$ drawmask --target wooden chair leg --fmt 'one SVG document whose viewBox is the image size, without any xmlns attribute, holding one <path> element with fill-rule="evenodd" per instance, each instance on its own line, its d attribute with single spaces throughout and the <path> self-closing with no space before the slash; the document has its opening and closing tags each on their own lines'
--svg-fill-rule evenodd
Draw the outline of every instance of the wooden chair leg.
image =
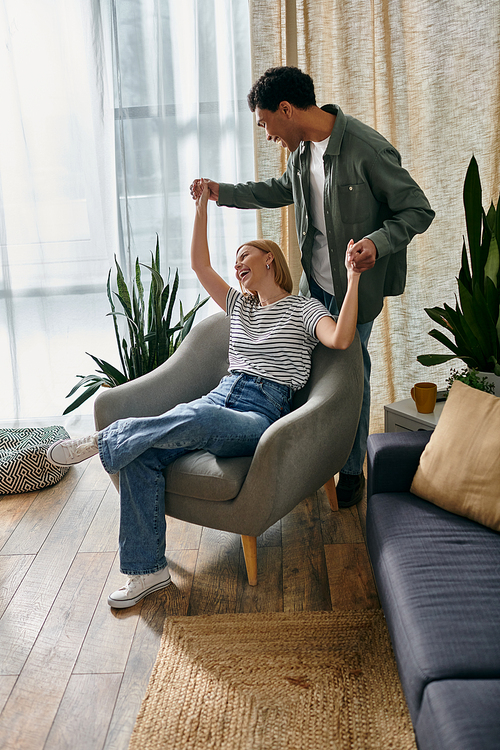
<svg viewBox="0 0 500 750">
<path fill-rule="evenodd" d="M 253 536 L 241 535 L 243 549 L 246 566 L 249 585 L 253 586 L 257 586 L 257 539 Z"/>
<path fill-rule="evenodd" d="M 332 511 L 338 511 L 339 509 L 336 490 L 335 480 L 333 476 L 324 486 L 330 505 Z"/>
</svg>

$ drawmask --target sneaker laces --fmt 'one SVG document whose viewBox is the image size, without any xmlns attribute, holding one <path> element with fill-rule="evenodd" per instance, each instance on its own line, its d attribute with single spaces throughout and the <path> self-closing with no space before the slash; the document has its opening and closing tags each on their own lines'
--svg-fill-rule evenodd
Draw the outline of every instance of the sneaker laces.
<svg viewBox="0 0 500 750">
<path fill-rule="evenodd" d="M 127 591 L 125 593 L 132 593 L 135 587 L 139 584 L 143 583 L 144 576 L 138 575 L 128 577 L 126 584 L 119 590 Z"/>
<path fill-rule="evenodd" d="M 73 445 L 66 446 L 66 450 L 67 450 L 71 458 L 78 457 L 87 451 L 88 449 L 96 447 L 95 437 L 94 436 L 90 437 L 86 437 L 76 441 L 72 441 Z"/>
</svg>

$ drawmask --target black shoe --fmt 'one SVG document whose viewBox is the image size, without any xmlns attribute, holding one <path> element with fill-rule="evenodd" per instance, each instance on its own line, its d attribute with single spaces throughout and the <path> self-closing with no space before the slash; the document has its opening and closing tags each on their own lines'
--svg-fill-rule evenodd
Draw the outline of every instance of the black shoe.
<svg viewBox="0 0 500 750">
<path fill-rule="evenodd" d="M 363 472 L 358 475 L 353 475 L 345 474 L 341 472 L 339 476 L 339 480 L 336 489 L 339 508 L 347 508 L 357 504 L 362 500 L 365 483 L 365 478 Z"/>
</svg>

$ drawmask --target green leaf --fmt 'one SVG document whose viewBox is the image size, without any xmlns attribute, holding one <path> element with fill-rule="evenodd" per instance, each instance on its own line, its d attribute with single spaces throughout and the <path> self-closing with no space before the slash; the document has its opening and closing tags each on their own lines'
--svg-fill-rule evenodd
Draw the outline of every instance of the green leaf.
<svg viewBox="0 0 500 750">
<path fill-rule="evenodd" d="M 500 364 L 494 356 L 493 355 L 490 359 L 490 360 L 493 364 L 494 365 L 493 372 L 495 375 L 500 376 Z"/>
<path fill-rule="evenodd" d="M 483 361 L 483 354 L 482 350 L 462 313 L 459 308 L 457 302 L 457 308 L 454 310 L 445 304 L 445 308 L 449 313 L 450 319 L 457 344 L 457 347 L 460 352 L 460 359 L 466 357 L 476 363 L 478 367 Z"/>
<path fill-rule="evenodd" d="M 477 322 L 477 326 L 480 332 L 478 339 L 486 359 L 492 354 L 497 354 L 497 339 L 495 327 L 496 323 L 496 316 L 494 318 L 490 315 L 485 297 L 477 285 L 473 292 L 473 311 L 474 317 Z"/>
<path fill-rule="evenodd" d="M 120 266 L 117 261 L 115 256 L 115 263 L 117 271 L 117 281 L 118 293 L 117 295 L 127 316 L 132 318 L 132 308 L 131 304 L 129 291 L 126 283 Z"/>
<path fill-rule="evenodd" d="M 429 332 L 429 335 L 444 345 L 453 352 L 456 357 L 459 353 L 456 344 L 452 342 L 440 331 L 434 329 Z"/>
<path fill-rule="evenodd" d="M 77 408 L 98 391 L 103 384 L 99 383 L 92 386 L 87 387 L 84 393 L 82 394 L 63 411 L 63 415 L 65 415 Z"/>
<path fill-rule="evenodd" d="M 76 391 L 82 387 L 86 387 L 89 385 L 95 384 L 104 385 L 104 384 L 108 385 L 109 381 L 105 378 L 98 375 L 93 374 L 86 376 L 77 376 L 80 380 L 70 391 L 65 398 L 71 397 Z"/>
<path fill-rule="evenodd" d="M 472 294 L 472 280 L 466 247 L 465 238 L 463 242 L 462 253 L 462 261 L 461 268 L 459 274 L 459 279 L 468 290 Z"/>
<path fill-rule="evenodd" d="M 489 315 L 491 319 L 490 324 L 492 328 L 494 339 L 496 336 L 496 322 L 498 318 L 500 302 L 500 291 L 488 276 L 485 280 L 485 299 Z"/>
<path fill-rule="evenodd" d="M 136 259 L 135 270 L 135 281 L 138 292 L 139 298 L 143 305 L 144 299 L 144 288 L 142 282 L 140 265 L 138 257 Z"/>
<path fill-rule="evenodd" d="M 170 297 L 170 301 L 167 312 L 165 320 L 166 320 L 167 326 L 170 326 L 171 318 L 176 297 L 179 285 L 179 275 L 177 269 L 175 275 L 171 293 Z"/>
<path fill-rule="evenodd" d="M 113 381 L 113 385 L 119 385 L 127 382 L 127 377 L 115 367 L 109 363 L 93 355 L 86 352 L 87 355 L 91 357 L 105 375 Z"/>
<path fill-rule="evenodd" d="M 424 308 L 425 311 L 430 318 L 436 323 L 440 325 L 449 330 L 453 330 L 449 321 L 449 316 L 445 309 L 436 307 L 434 308 Z"/>
<path fill-rule="evenodd" d="M 421 355 L 417 356 L 418 363 L 419 362 L 426 367 L 441 364 L 450 360 L 456 358 L 456 355 L 448 355 L 430 354 L 425 355 Z"/>
<path fill-rule="evenodd" d="M 477 161 L 473 155 L 468 167 L 464 184 L 463 197 L 468 238 L 472 269 L 473 276 L 480 267 L 481 228 L 483 212 L 482 205 L 482 192 Z"/>
<path fill-rule="evenodd" d="M 500 267 L 500 254 L 496 238 L 493 236 L 490 243 L 488 256 L 486 262 L 484 271 L 485 275 L 485 281 L 487 277 L 493 282 L 495 286 L 498 286 L 498 275 Z"/>
</svg>

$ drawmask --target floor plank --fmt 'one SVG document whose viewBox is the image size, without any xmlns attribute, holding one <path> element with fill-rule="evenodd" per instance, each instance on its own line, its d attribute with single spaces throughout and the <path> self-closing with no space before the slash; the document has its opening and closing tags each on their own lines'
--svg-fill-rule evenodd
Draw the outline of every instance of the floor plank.
<svg viewBox="0 0 500 750">
<path fill-rule="evenodd" d="M 349 508 L 341 508 L 337 511 L 332 511 L 325 491 L 322 489 L 317 493 L 319 514 L 320 514 L 322 539 L 324 544 L 353 543 L 362 543 L 364 540 L 363 533 L 358 512 L 356 506 Z"/>
<path fill-rule="evenodd" d="M 101 499 L 101 492 L 88 492 L 85 503 L 76 502 L 65 506 L 15 594 L 12 598 L 0 621 L 0 674 L 18 674 L 26 661 L 63 582 L 73 562 L 76 551 L 81 543 Z"/>
<path fill-rule="evenodd" d="M 14 495 L 0 496 L 0 552 L 31 505 L 35 500 L 38 493 L 34 492 Z"/>
<path fill-rule="evenodd" d="M 35 558 L 35 555 L 15 555 L 11 556 L 3 556 L 0 558 L 1 568 L 0 591 L 0 618 L 6 609 L 20 584 L 24 578 L 31 564 Z"/>
<path fill-rule="evenodd" d="M 45 745 L 45 750 L 65 750 L 76 747 L 80 750 L 99 750 L 103 747 L 111 719 L 122 678 L 122 674 L 78 674 L 71 677 Z M 92 717 L 92 721 L 81 721 L 81 715 Z"/>
<path fill-rule="evenodd" d="M 82 543 L 80 550 L 82 552 L 109 552 L 118 550 L 119 513 L 119 496 L 113 484 L 109 483 L 108 487 L 104 489 L 104 496 Z M 79 487 L 77 491 L 79 494 L 83 492 Z M 85 502 L 85 498 L 81 496 L 81 502 Z"/>
<path fill-rule="evenodd" d="M 8 676 L 0 676 L 0 713 L 2 712 L 7 701 L 18 678 L 16 675 L 10 675 Z"/>
<path fill-rule="evenodd" d="M 330 584 L 332 608 L 345 610 L 381 608 L 378 597 L 366 548 L 363 542 L 358 544 L 336 544 L 324 546 Z"/>
<path fill-rule="evenodd" d="M 82 470 L 78 471 L 71 469 L 63 478 L 60 483 L 46 489 L 42 492 L 37 493 L 36 497 L 2 548 L 2 555 L 23 554 L 37 554 L 58 518 L 79 481 Z"/>
<path fill-rule="evenodd" d="M 281 547 L 258 546 L 257 552 L 258 574 L 258 586 L 249 586 L 242 549 L 240 554 L 237 597 L 235 612 L 243 613 L 268 612 L 283 612 L 283 575 Z"/>
<path fill-rule="evenodd" d="M 115 609 L 111 610 L 107 603 L 107 595 L 123 585 L 125 577 L 120 573 L 118 556 L 115 555 L 112 567 L 106 580 L 81 649 L 73 672 L 77 674 L 94 673 L 123 673 L 125 668 L 134 637 L 139 617 L 139 613 L 136 608 L 119 610 Z"/>
<path fill-rule="evenodd" d="M 194 579 L 190 598 L 189 615 L 216 614 L 235 610 L 237 595 L 237 588 L 239 561 L 241 542 L 240 535 L 203 528 Z M 221 587 L 220 580 L 225 580 L 225 585 Z"/>
<path fill-rule="evenodd" d="M 166 544 L 167 550 L 199 549 L 202 531 L 202 527 L 172 518 L 167 518 Z"/>
<path fill-rule="evenodd" d="M 315 494 L 302 502 L 282 520 L 283 587 L 284 611 L 289 612 L 296 611 L 331 610 L 330 592 L 321 531 L 317 498 Z"/>
<path fill-rule="evenodd" d="M 80 649 L 96 605 L 96 581 L 102 587 L 112 563 L 112 556 L 108 553 L 103 555 L 77 555 L 51 610 L 29 655 L 2 713 L 0 728 L 0 746 L 6 750 L 34 750 L 43 747 L 64 694 Z"/>
</svg>

